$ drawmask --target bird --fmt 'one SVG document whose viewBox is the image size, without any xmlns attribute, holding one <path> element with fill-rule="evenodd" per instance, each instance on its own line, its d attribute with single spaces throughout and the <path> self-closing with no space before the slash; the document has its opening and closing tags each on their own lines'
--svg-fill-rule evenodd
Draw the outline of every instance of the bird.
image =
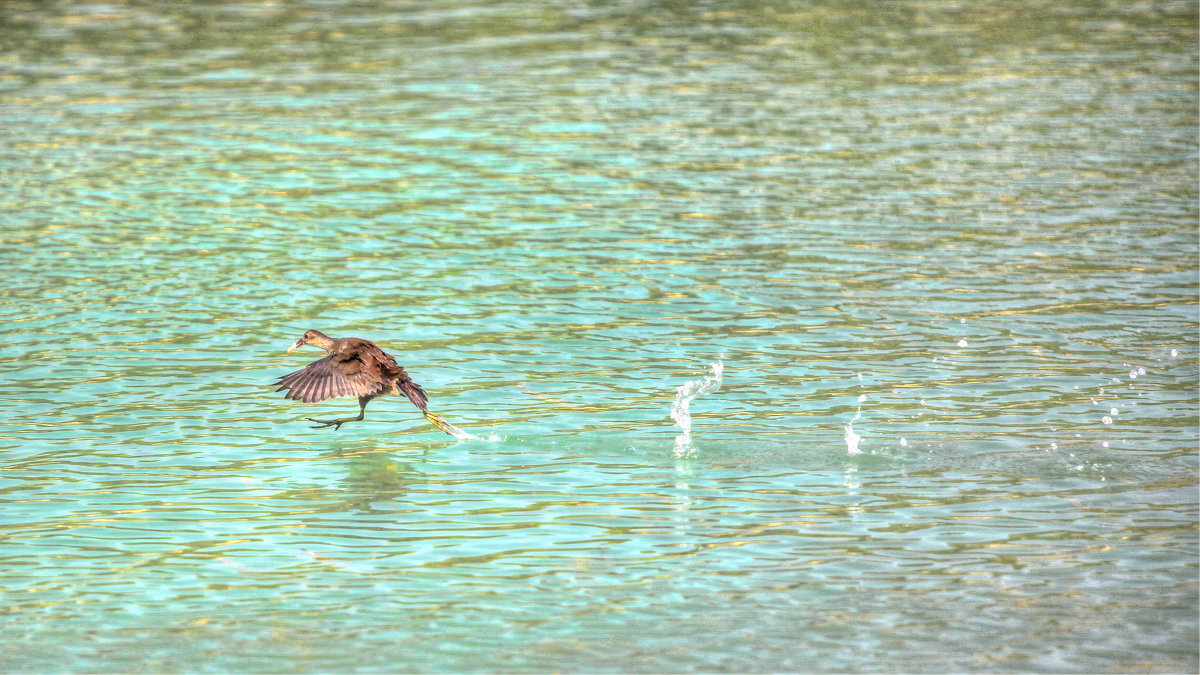
<svg viewBox="0 0 1200 675">
<path fill-rule="evenodd" d="M 345 423 L 364 420 L 366 404 L 378 396 L 403 394 L 438 428 L 453 435 L 444 419 L 428 410 L 428 398 L 423 388 L 414 381 L 395 359 L 370 340 L 355 337 L 332 338 L 318 330 L 308 330 L 287 350 L 288 354 L 308 344 L 323 349 L 329 354 L 301 369 L 283 376 L 273 384 L 279 386 L 275 391 L 287 391 L 285 398 L 310 403 L 346 396 L 357 396 L 360 407 L 359 416 L 324 420 L 309 417 L 304 419 L 316 423 L 312 428 L 317 429 L 333 427 L 336 432 Z"/>
</svg>

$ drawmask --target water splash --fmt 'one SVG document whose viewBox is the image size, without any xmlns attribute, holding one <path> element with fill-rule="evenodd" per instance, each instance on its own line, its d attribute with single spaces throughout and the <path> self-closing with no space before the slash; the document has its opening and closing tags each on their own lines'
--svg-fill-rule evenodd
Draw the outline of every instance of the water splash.
<svg viewBox="0 0 1200 675">
<path fill-rule="evenodd" d="M 424 416 L 430 423 L 459 440 L 495 440 L 494 438 L 484 439 L 474 435 L 450 423 L 441 416 L 431 411 L 425 411 Z"/>
<path fill-rule="evenodd" d="M 721 384 L 723 369 L 723 353 L 718 360 L 710 365 L 711 374 L 701 380 L 690 380 L 677 388 L 677 394 L 671 410 L 670 416 L 680 428 L 681 432 L 675 439 L 674 455 L 677 460 L 695 454 L 695 449 L 691 439 L 691 419 L 689 408 L 690 402 L 699 396 L 717 391 Z"/>
<path fill-rule="evenodd" d="M 861 417 L 861 408 L 847 425 L 846 424 L 844 438 L 847 448 L 847 453 L 852 455 L 861 453 L 859 446 L 862 437 L 853 431 L 853 423 Z"/>
</svg>

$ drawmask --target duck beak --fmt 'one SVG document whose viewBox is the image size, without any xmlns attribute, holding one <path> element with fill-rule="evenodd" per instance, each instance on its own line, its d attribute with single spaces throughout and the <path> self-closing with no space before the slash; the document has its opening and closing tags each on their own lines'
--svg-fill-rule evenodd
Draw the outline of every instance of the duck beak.
<svg viewBox="0 0 1200 675">
<path fill-rule="evenodd" d="M 305 343 L 302 337 L 287 349 L 287 353 L 290 353 L 297 349 L 305 345 Z"/>
</svg>

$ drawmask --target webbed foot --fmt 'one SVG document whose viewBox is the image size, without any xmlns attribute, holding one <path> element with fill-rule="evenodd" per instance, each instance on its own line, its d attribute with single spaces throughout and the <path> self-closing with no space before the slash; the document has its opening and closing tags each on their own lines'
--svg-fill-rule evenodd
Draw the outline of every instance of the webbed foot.
<svg viewBox="0 0 1200 675">
<path fill-rule="evenodd" d="M 341 425 L 350 421 L 357 421 L 357 418 L 349 418 L 326 420 L 321 420 L 313 418 L 305 418 L 306 420 L 318 423 L 310 428 L 317 429 L 327 428 L 331 426 L 334 427 L 334 431 L 339 430 Z"/>
</svg>

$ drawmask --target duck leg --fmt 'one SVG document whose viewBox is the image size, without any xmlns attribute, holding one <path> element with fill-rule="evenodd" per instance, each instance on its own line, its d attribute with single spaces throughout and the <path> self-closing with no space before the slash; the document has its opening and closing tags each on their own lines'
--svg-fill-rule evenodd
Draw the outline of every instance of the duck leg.
<svg viewBox="0 0 1200 675">
<path fill-rule="evenodd" d="M 318 423 L 314 426 L 310 428 L 316 429 L 326 428 L 333 426 L 336 432 L 342 424 L 352 421 L 362 421 L 365 417 L 365 407 L 367 402 L 371 400 L 369 397 L 359 397 L 360 408 L 360 412 L 358 416 L 353 418 L 344 418 L 328 420 L 321 420 L 313 418 L 305 418 L 306 420 Z"/>
</svg>

